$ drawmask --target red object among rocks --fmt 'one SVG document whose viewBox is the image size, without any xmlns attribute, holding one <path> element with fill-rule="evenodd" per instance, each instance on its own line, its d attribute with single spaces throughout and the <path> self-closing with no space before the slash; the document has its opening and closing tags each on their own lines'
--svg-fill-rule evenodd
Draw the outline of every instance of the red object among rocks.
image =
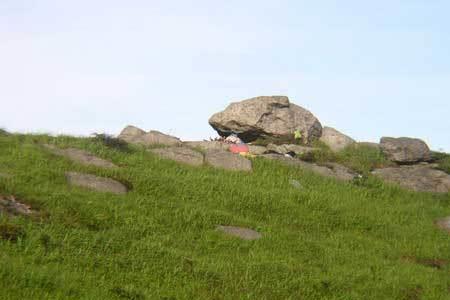
<svg viewBox="0 0 450 300">
<path fill-rule="evenodd" d="M 230 152 L 238 154 L 241 153 L 248 153 L 249 151 L 249 147 L 245 144 L 232 144 L 229 149 L 230 151 Z"/>
</svg>

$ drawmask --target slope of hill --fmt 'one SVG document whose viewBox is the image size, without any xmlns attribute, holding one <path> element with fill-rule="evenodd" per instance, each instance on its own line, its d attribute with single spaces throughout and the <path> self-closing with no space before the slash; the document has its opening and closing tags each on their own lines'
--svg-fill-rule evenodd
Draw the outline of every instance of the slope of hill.
<svg viewBox="0 0 450 300">
<path fill-rule="evenodd" d="M 371 176 L 347 183 L 325 178 L 302 169 L 285 166 L 276 161 L 253 159 L 253 172 L 229 172 L 206 167 L 192 167 L 159 158 L 142 148 L 132 146 L 110 147 L 97 139 L 24 135 L 0 135 L 0 196 L 12 197 L 35 213 L 29 214 L 0 213 L 0 299 L 450 299 L 450 235 L 435 226 L 435 221 L 450 215 L 450 195 L 412 192 L 382 182 Z M 124 183 L 131 190 L 123 195 L 99 192 L 67 185 L 65 173 L 73 171 L 112 178 Z M 42 144 L 83 149 L 112 162 L 119 168 L 103 168 L 83 165 L 50 153 Z M 257 230 L 263 238 L 250 241 L 228 236 L 216 229 L 220 225 L 240 226 Z M 447 157 L 441 157 L 443 168 L 448 168 Z"/>
</svg>

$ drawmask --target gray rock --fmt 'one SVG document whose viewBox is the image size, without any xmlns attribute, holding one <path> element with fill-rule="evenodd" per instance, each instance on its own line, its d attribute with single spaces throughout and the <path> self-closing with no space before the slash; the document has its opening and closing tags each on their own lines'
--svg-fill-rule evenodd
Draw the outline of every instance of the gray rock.
<svg viewBox="0 0 450 300">
<path fill-rule="evenodd" d="M 332 151 L 337 152 L 338 152 L 351 145 L 355 143 L 355 141 L 350 137 L 340 132 L 333 128 L 329 127 L 324 127 L 322 131 L 322 135 L 319 139 L 328 146 L 329 146 Z"/>
<path fill-rule="evenodd" d="M 190 148 L 186 147 L 171 147 L 167 148 L 150 149 L 149 151 L 160 156 L 161 157 L 190 165 L 195 166 L 199 166 L 203 165 L 204 159 L 203 154 Z"/>
<path fill-rule="evenodd" d="M 303 146 L 299 145 L 291 144 L 284 144 L 280 145 L 270 144 L 266 147 L 268 151 L 277 153 L 282 154 L 295 153 L 296 155 L 300 155 L 319 150 L 316 148 Z"/>
<path fill-rule="evenodd" d="M 423 161 L 428 161 L 431 157 L 431 153 L 429 148 L 425 142 L 419 139 L 410 138 L 404 137 L 400 138 L 382 137 L 380 143 L 380 145 L 383 152 L 389 159 L 395 162 L 402 163 L 413 163 Z"/>
<path fill-rule="evenodd" d="M 437 227 L 448 232 L 449 234 L 450 232 L 450 216 L 436 221 L 436 225 L 439 226 Z"/>
<path fill-rule="evenodd" d="M 289 182 L 291 186 L 292 186 L 297 189 L 302 189 L 303 187 L 301 183 L 297 180 L 291 179 Z"/>
<path fill-rule="evenodd" d="M 282 155 L 274 154 L 266 154 L 261 157 L 273 160 L 277 160 L 287 165 L 294 166 L 309 170 L 313 172 L 322 176 L 336 179 L 342 181 L 350 181 L 354 179 L 358 174 L 349 169 L 344 166 L 334 163 L 330 163 L 325 166 L 320 166 L 316 164 L 305 162 L 295 158 L 290 158 Z"/>
<path fill-rule="evenodd" d="M 251 161 L 243 157 L 238 154 L 234 154 L 230 152 L 222 151 L 208 151 L 205 155 L 205 162 L 214 167 L 223 169 L 227 170 L 240 171 L 252 171 L 252 165 Z"/>
<path fill-rule="evenodd" d="M 388 182 L 397 184 L 404 188 L 415 191 L 433 192 L 440 193 L 446 193 L 450 191 L 450 175 L 442 171 L 434 169 L 427 165 L 416 165 L 412 166 L 404 166 L 387 168 L 377 169 L 371 173 Z"/>
<path fill-rule="evenodd" d="M 177 138 L 154 130 L 147 132 L 143 131 L 143 130 L 133 126 L 127 126 L 121 133 L 118 138 L 126 142 L 133 144 L 138 144 L 146 146 L 162 145 L 163 146 L 182 146 L 181 140 Z"/>
<path fill-rule="evenodd" d="M 52 153 L 59 156 L 62 156 L 79 163 L 88 166 L 93 166 L 107 168 L 117 168 L 117 166 L 111 162 L 95 156 L 83 150 L 74 148 L 70 148 L 62 149 L 55 146 L 46 144 L 47 145 L 42 145 Z"/>
<path fill-rule="evenodd" d="M 250 154 L 257 155 L 261 155 L 267 152 L 268 151 L 266 147 L 257 145 L 248 145 Z"/>
<path fill-rule="evenodd" d="M 262 234 L 254 230 L 247 228 L 232 226 L 219 226 L 218 225 L 217 230 L 222 232 L 228 235 L 240 238 L 246 240 L 256 240 L 261 238 Z"/>
<path fill-rule="evenodd" d="M 229 144 L 218 141 L 187 141 L 183 143 L 184 145 L 192 148 L 199 149 L 202 151 L 210 151 L 215 150 L 220 151 L 220 150 L 224 151 L 228 150 L 230 146 Z"/>
<path fill-rule="evenodd" d="M 131 143 L 138 143 L 142 136 L 146 134 L 147 133 L 143 130 L 134 126 L 128 125 L 130 126 L 125 127 L 122 131 L 118 137 L 118 139 L 120 139 L 126 142 Z"/>
<path fill-rule="evenodd" d="M 4 172 L 0 172 L 0 178 L 5 178 L 5 179 L 13 177 L 9 174 Z"/>
<path fill-rule="evenodd" d="M 0 213 L 4 213 L 8 215 L 23 215 L 28 216 L 32 215 L 36 213 L 36 211 L 33 211 L 30 206 L 17 200 L 14 196 L 10 196 L 8 197 L 0 195 Z"/>
<path fill-rule="evenodd" d="M 66 178 L 69 184 L 75 186 L 83 187 L 94 190 L 102 192 L 108 192 L 116 194 L 126 194 L 128 191 L 127 187 L 121 183 L 115 180 L 109 178 L 105 178 L 92 175 L 73 172 L 66 172 Z"/>
<path fill-rule="evenodd" d="M 210 125 L 222 136 L 227 136 L 233 132 L 237 134 L 245 142 L 250 142 L 260 137 L 275 139 L 293 139 L 293 135 L 296 130 L 301 130 L 303 141 L 307 143 L 319 138 L 322 132 L 322 126 L 316 117 L 309 111 L 299 106 L 290 103 L 288 97 L 282 96 L 262 96 L 230 104 L 224 111 L 214 114 L 209 121 Z"/>
</svg>

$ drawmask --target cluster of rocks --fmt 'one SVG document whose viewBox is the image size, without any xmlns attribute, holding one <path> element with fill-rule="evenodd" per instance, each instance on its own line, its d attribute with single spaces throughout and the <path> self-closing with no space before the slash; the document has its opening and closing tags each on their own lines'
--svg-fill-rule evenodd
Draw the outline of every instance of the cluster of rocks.
<svg viewBox="0 0 450 300">
<path fill-rule="evenodd" d="M 302 167 L 324 176 L 346 181 L 352 180 L 357 174 L 348 168 L 334 163 L 319 165 L 303 161 L 298 158 L 305 154 L 319 150 L 311 146 L 317 140 L 328 146 L 331 151 L 338 152 L 352 145 L 361 145 L 373 147 L 383 152 L 386 157 L 397 166 L 374 170 L 373 174 L 389 182 L 396 183 L 406 188 L 417 191 L 450 192 L 450 175 L 442 171 L 436 170 L 431 161 L 431 152 L 426 143 L 421 140 L 412 138 L 397 138 L 385 137 L 381 138 L 380 143 L 359 142 L 331 127 L 322 126 L 319 120 L 309 111 L 290 102 L 287 96 L 263 96 L 232 103 L 224 110 L 213 115 L 209 120 L 209 124 L 224 138 L 234 133 L 243 141 L 248 144 L 250 155 L 271 159 L 275 159 L 287 164 Z M 128 126 L 121 133 L 118 138 L 129 143 L 138 144 L 151 147 L 149 151 L 161 157 L 196 166 L 206 165 L 231 170 L 251 171 L 252 167 L 251 161 L 247 158 L 228 152 L 229 145 L 219 141 L 182 141 L 178 138 L 156 131 L 147 132 L 133 126 Z M 301 132 L 301 143 L 293 137 L 296 131 Z"/>
</svg>

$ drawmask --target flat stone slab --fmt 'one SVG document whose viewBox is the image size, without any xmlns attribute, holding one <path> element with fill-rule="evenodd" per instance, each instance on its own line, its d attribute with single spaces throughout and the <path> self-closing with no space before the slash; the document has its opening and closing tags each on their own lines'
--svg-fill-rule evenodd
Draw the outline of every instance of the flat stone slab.
<svg viewBox="0 0 450 300">
<path fill-rule="evenodd" d="M 100 177 L 93 175 L 89 174 L 85 174 L 74 172 L 66 172 L 66 179 L 70 185 L 82 187 L 101 192 L 108 192 L 116 194 L 125 194 L 128 192 L 128 188 L 123 184 L 115 180 L 108 178 Z"/>
<path fill-rule="evenodd" d="M 193 148 L 199 149 L 203 151 L 228 151 L 230 145 L 226 143 L 218 141 L 187 141 L 182 143 L 185 144 L 183 145 Z"/>
<path fill-rule="evenodd" d="M 186 147 L 171 147 L 167 148 L 150 149 L 149 152 L 153 153 L 163 158 L 172 160 L 194 166 L 199 166 L 203 165 L 204 159 L 203 154 L 190 148 Z"/>
<path fill-rule="evenodd" d="M 249 152 L 254 155 L 261 155 L 268 152 L 267 148 L 265 146 L 253 145 L 249 144 L 251 145 L 248 145 L 249 149 Z"/>
<path fill-rule="evenodd" d="M 71 159 L 71 160 L 87 166 L 93 166 L 107 168 L 117 168 L 117 166 L 111 162 L 95 156 L 88 152 L 80 149 L 74 148 L 70 148 L 62 149 L 55 146 L 47 144 L 43 146 L 53 154 Z"/>
<path fill-rule="evenodd" d="M 238 154 L 234 154 L 230 152 L 222 151 L 208 151 L 205 155 L 205 162 L 214 167 L 223 169 L 227 170 L 238 171 L 252 171 L 252 165 L 251 161 L 243 157 Z"/>
<path fill-rule="evenodd" d="M 301 155 L 307 153 L 313 152 L 318 150 L 318 148 L 308 147 L 299 145 L 291 144 L 286 144 L 278 145 L 274 144 L 270 144 L 267 146 L 267 150 L 271 152 L 279 153 L 280 154 L 284 154 L 293 153 L 297 155 Z"/>
<path fill-rule="evenodd" d="M 306 169 L 323 176 L 336 179 L 342 181 L 350 181 L 354 179 L 357 175 L 357 174 L 344 166 L 340 165 L 336 163 L 329 163 L 325 166 L 320 166 L 315 164 L 302 161 L 298 159 L 286 157 L 286 156 L 275 154 L 266 154 L 261 157 L 274 160 L 277 160 L 287 165 L 300 167 Z"/>
<path fill-rule="evenodd" d="M 36 212 L 32 210 L 30 206 L 17 200 L 14 196 L 1 196 L 0 194 L 0 213 L 4 213 L 8 215 L 22 215 L 29 216 L 35 214 Z"/>
<path fill-rule="evenodd" d="M 219 225 L 216 229 L 228 235 L 240 238 L 246 240 L 256 240 L 261 238 L 262 234 L 254 230 L 248 228 L 232 226 L 225 226 Z"/>
<path fill-rule="evenodd" d="M 406 166 L 377 169 L 371 173 L 388 182 L 397 184 L 404 188 L 415 191 L 426 192 L 446 193 L 450 191 L 450 175 L 440 170 L 433 169 L 432 165 L 422 164 L 420 165 Z"/>
<path fill-rule="evenodd" d="M 436 224 L 437 227 L 448 232 L 450 235 L 450 216 L 443 219 L 437 220 L 435 224 Z"/>
</svg>

